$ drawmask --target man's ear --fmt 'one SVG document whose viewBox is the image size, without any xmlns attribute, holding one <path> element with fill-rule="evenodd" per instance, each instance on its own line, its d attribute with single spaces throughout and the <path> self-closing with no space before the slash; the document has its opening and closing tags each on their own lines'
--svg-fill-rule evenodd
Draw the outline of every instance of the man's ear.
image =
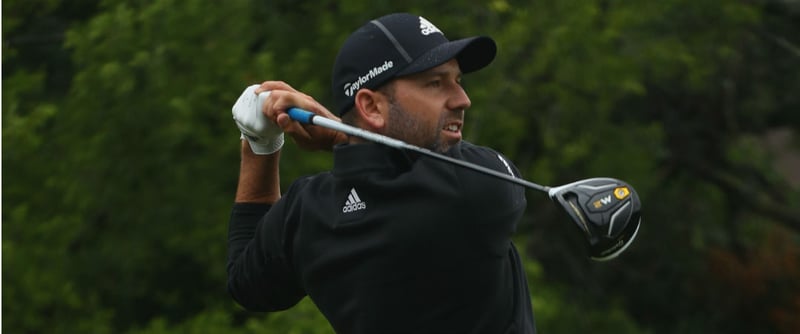
<svg viewBox="0 0 800 334">
<path fill-rule="evenodd" d="M 371 131 L 380 132 L 385 127 L 388 103 L 384 96 L 376 91 L 374 91 L 367 89 L 361 89 L 356 93 L 355 100 L 355 107 L 353 111 L 357 112 L 364 128 Z"/>
</svg>

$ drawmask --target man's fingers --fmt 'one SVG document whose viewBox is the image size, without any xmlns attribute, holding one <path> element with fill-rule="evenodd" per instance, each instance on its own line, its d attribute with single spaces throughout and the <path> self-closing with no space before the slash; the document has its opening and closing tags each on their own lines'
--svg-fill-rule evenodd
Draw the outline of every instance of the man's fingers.
<svg viewBox="0 0 800 334">
<path fill-rule="evenodd" d="M 278 121 L 277 117 L 285 113 L 288 108 L 293 107 L 298 107 L 315 113 L 328 118 L 339 120 L 339 118 L 334 115 L 318 102 L 311 96 L 302 92 L 298 91 L 285 82 L 281 81 L 264 81 L 256 90 L 256 94 L 266 91 L 271 91 L 270 95 L 265 102 L 265 107 L 263 111 L 267 117 L 277 123 Z"/>
<path fill-rule="evenodd" d="M 285 134 L 289 135 L 300 148 L 311 150 L 330 150 L 338 140 L 338 133 L 334 131 L 306 125 L 293 121 L 286 112 L 288 108 L 293 107 L 301 108 L 330 119 L 340 120 L 311 96 L 295 90 L 289 85 L 281 81 L 265 81 L 255 90 L 258 92 L 267 90 L 271 92 L 264 102 L 261 110 L 268 119 L 279 127 Z"/>
<path fill-rule="evenodd" d="M 266 91 L 280 90 L 289 91 L 296 93 L 300 93 L 298 91 L 285 82 L 281 81 L 264 81 L 256 90 L 256 94 Z"/>
<path fill-rule="evenodd" d="M 337 138 L 338 133 L 332 130 L 300 123 L 293 120 L 286 114 L 280 114 L 276 120 L 276 124 L 282 129 L 284 133 L 290 136 L 298 147 L 308 150 L 330 150 L 336 143 L 341 141 Z"/>
<path fill-rule="evenodd" d="M 285 133 L 286 132 L 286 128 L 290 126 L 292 121 L 290 117 L 286 114 L 285 113 L 277 116 L 276 120 L 276 124 L 283 129 Z"/>
<path fill-rule="evenodd" d="M 332 114 L 327 109 L 309 96 L 301 93 L 297 93 L 284 90 L 273 90 L 268 98 L 265 102 L 266 107 L 263 111 L 267 117 L 277 123 L 278 121 L 277 117 L 285 114 L 288 109 L 292 107 L 296 107 L 311 111 L 317 114 L 321 114 L 327 117 Z"/>
<path fill-rule="evenodd" d="M 276 120 L 276 124 L 282 129 L 284 133 L 291 135 L 293 137 L 310 138 L 310 135 L 302 125 L 302 124 L 295 122 L 286 114 L 279 114 Z"/>
</svg>

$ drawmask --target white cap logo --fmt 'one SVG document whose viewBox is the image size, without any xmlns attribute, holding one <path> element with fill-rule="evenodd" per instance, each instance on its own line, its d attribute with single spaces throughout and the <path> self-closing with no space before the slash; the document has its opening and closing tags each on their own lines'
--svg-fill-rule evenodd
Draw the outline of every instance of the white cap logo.
<svg viewBox="0 0 800 334">
<path fill-rule="evenodd" d="M 343 88 L 344 90 L 344 94 L 349 97 L 353 97 L 358 90 L 364 85 L 368 82 L 382 73 L 394 67 L 392 60 L 386 60 L 382 65 L 376 66 L 371 69 L 366 73 L 364 75 L 360 76 L 354 81 L 350 83 L 346 83 Z"/>
<path fill-rule="evenodd" d="M 438 28 L 429 21 L 422 17 L 418 17 L 420 18 L 420 27 L 422 35 L 426 36 L 437 32 L 441 34 L 443 34 Z"/>
</svg>

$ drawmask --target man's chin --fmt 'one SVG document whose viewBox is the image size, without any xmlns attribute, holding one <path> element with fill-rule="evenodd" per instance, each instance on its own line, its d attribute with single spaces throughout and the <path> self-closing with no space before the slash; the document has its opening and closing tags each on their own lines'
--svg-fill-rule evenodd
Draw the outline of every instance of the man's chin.
<svg viewBox="0 0 800 334">
<path fill-rule="evenodd" d="M 451 149 L 454 145 L 455 146 L 462 141 L 459 139 L 460 140 L 438 141 L 435 144 L 430 150 L 439 153 L 445 153 Z"/>
</svg>

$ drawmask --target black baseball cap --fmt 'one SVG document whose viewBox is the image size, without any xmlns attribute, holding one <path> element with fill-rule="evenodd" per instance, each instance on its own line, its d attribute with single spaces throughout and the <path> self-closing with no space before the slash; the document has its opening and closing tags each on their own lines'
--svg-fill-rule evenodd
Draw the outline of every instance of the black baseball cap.
<svg viewBox="0 0 800 334">
<path fill-rule="evenodd" d="M 332 91 L 337 112 L 340 116 L 352 108 L 356 93 L 360 88 L 376 89 L 393 78 L 421 72 L 440 65 L 454 58 L 458 60 L 462 73 L 469 73 L 480 69 L 491 63 L 496 53 L 496 43 L 488 36 L 478 36 L 449 41 L 437 27 L 423 17 L 407 13 L 394 13 L 370 21 L 351 34 L 344 43 L 337 55 L 332 74 Z"/>
</svg>

